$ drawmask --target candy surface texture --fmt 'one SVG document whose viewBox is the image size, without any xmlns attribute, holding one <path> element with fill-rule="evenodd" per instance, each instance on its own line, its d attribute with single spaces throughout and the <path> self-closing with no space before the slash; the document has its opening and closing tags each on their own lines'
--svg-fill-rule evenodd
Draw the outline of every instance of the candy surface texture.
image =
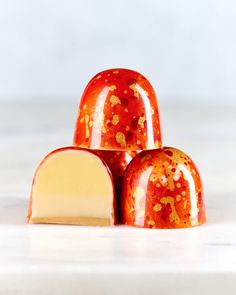
<svg viewBox="0 0 236 295">
<path fill-rule="evenodd" d="M 166 148 L 149 151 L 144 151 L 138 154 L 130 163 L 124 176 L 121 213 L 122 211 L 122 223 L 132 225 L 139 227 L 156 228 L 179 228 L 190 227 L 202 224 L 205 220 L 205 207 L 200 176 L 196 167 L 192 160 L 185 154 L 179 150 L 174 148 L 164 147 Z"/>
<path fill-rule="evenodd" d="M 139 73 L 131 70 L 123 69 L 112 69 L 101 72 L 91 79 L 84 91 L 80 103 L 74 136 L 74 143 L 76 146 L 93 149 L 117 150 L 130 151 L 138 150 L 159 148 L 162 144 L 158 104 L 156 95 L 153 88 L 147 79 Z"/>
<path fill-rule="evenodd" d="M 138 151 L 119 151 L 101 150 L 98 150 L 94 151 L 100 158 L 104 160 L 110 169 L 114 180 L 114 183 L 116 194 L 117 212 L 118 222 L 120 222 L 120 218 L 121 214 L 120 210 L 121 206 L 121 192 L 123 177 L 126 169 L 128 165 L 135 155 L 137 155 Z"/>
<path fill-rule="evenodd" d="M 104 160 L 110 169 L 113 176 L 114 181 L 117 193 L 121 191 L 122 181 L 123 176 L 126 169 L 128 165 L 135 155 L 137 155 L 138 151 L 119 151 L 101 150 L 98 150 L 94 151 L 100 158 Z"/>
</svg>

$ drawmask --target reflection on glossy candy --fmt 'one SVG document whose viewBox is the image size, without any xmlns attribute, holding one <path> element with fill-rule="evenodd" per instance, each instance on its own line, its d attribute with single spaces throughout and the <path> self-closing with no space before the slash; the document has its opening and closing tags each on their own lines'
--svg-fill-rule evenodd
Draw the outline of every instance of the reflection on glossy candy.
<svg viewBox="0 0 236 295">
<path fill-rule="evenodd" d="M 90 81 L 85 89 L 81 99 L 74 137 L 74 144 L 81 147 L 94 149 L 117 150 L 131 150 L 152 149 L 160 147 L 162 143 L 160 127 L 159 112 L 156 95 L 153 88 L 147 79 L 141 74 L 131 70 L 123 69 L 110 69 L 102 72 L 98 74 Z"/>
<path fill-rule="evenodd" d="M 185 154 L 179 150 L 174 148 L 166 147 L 162 149 L 141 152 L 132 160 L 125 173 L 122 194 L 122 223 L 139 227 L 158 228 L 177 228 L 190 227 L 202 224 L 205 220 L 205 206 L 203 196 L 201 180 L 196 167 L 192 160 Z"/>
</svg>

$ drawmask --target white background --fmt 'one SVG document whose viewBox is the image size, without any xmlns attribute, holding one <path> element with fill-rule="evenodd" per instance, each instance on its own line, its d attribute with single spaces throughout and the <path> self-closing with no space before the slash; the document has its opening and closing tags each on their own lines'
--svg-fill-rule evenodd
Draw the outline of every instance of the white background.
<svg viewBox="0 0 236 295">
<path fill-rule="evenodd" d="M 228 0 L 221 1 L 199 0 L 160 0 L 121 0 L 117 1 L 107 0 L 96 1 L 54 0 L 31 1 L 27 0 L 0 0 L 0 100 L 24 100 L 32 99 L 73 101 L 78 100 L 84 87 L 90 78 L 97 72 L 110 67 L 122 67 L 131 68 L 141 72 L 148 77 L 156 89 L 161 102 L 176 102 L 180 100 L 194 102 L 201 101 L 213 103 L 232 102 L 236 100 L 235 76 L 236 72 L 236 2 Z"/>
<path fill-rule="evenodd" d="M 0 0 L 0 293 L 5 295 L 90 294 L 124 294 L 203 294 L 231 294 L 235 292 L 236 272 L 236 180 L 236 80 L 236 1 L 184 0 L 103 0 L 99 1 L 53 0 Z M 135 69 L 147 76 L 156 88 L 159 98 L 164 145 L 180 148 L 193 159 L 199 169 L 205 194 L 207 223 L 200 227 L 178 230 L 148 230 L 129 227 L 101 228 L 43 225 L 26 225 L 26 219 L 32 181 L 34 173 L 41 160 L 52 150 L 72 144 L 78 101 L 88 80 L 97 72 L 110 67 L 125 67 Z"/>
</svg>

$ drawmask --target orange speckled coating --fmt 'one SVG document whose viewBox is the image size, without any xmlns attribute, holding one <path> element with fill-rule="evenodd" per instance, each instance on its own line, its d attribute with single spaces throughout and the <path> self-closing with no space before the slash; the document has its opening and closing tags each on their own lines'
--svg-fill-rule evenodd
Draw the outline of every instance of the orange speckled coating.
<svg viewBox="0 0 236 295">
<path fill-rule="evenodd" d="M 199 225 L 205 222 L 205 207 L 200 176 L 194 163 L 186 154 L 175 148 L 166 147 L 162 149 L 141 152 L 131 161 L 124 176 L 122 195 L 122 223 L 129 225 L 133 225 L 138 227 L 155 228 L 184 228 Z"/>
<path fill-rule="evenodd" d="M 119 208 L 120 210 L 121 194 L 121 190 L 123 178 L 124 173 L 128 165 L 133 158 L 137 155 L 138 151 L 119 151 L 99 150 L 94 150 L 94 154 L 95 152 L 107 165 L 109 167 L 113 177 L 116 194 L 117 212 L 118 217 L 118 221 L 120 221 L 120 218 L 121 214 Z"/>
<path fill-rule="evenodd" d="M 93 149 L 118 150 L 138 150 L 159 148 L 162 144 L 159 113 L 157 98 L 153 88 L 147 79 L 139 73 L 131 70 L 123 69 L 111 69 L 99 73 L 91 79 L 84 91 L 80 103 L 74 136 L 74 143 L 76 146 Z"/>
</svg>

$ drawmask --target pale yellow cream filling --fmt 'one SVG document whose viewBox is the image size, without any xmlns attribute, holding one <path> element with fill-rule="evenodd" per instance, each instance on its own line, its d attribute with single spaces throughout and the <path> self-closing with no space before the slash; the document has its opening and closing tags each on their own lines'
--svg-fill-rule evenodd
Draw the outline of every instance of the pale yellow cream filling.
<svg viewBox="0 0 236 295">
<path fill-rule="evenodd" d="M 69 149 L 71 150 L 64 150 L 51 154 L 41 165 L 36 173 L 32 190 L 32 213 L 30 218 L 32 222 L 38 218 L 51 217 L 74 217 L 97 218 L 111 218 L 113 211 L 113 187 L 111 178 L 104 163 L 96 156 L 86 151 Z"/>
</svg>

